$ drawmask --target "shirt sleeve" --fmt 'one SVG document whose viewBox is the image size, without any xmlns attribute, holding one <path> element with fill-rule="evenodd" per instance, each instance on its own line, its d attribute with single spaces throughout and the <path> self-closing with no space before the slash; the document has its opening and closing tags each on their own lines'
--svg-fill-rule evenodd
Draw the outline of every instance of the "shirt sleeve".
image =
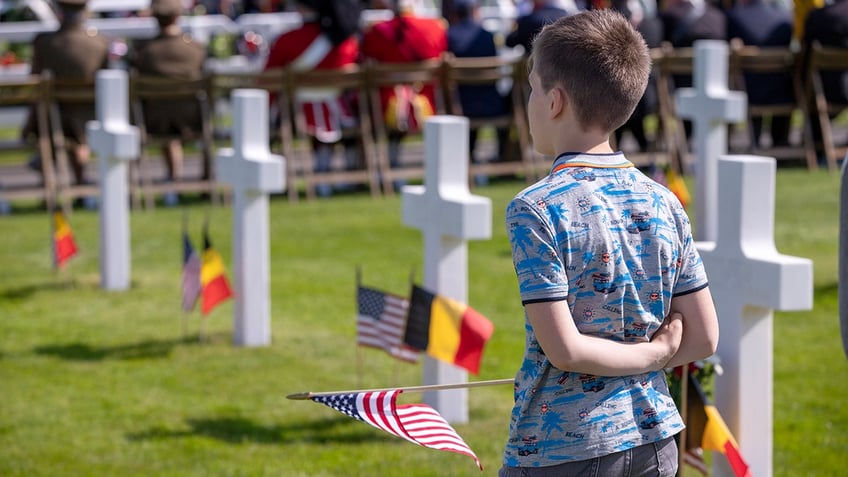
<svg viewBox="0 0 848 477">
<path fill-rule="evenodd" d="M 512 200 L 506 210 L 506 223 L 507 233 L 510 243 L 515 271 L 517 276 L 522 304 L 563 300 L 568 296 L 568 283 L 563 262 L 549 221 L 534 207 L 520 197 Z"/>
<path fill-rule="evenodd" d="M 677 279 L 672 292 L 672 296 L 679 296 L 694 292 L 704 288 L 708 285 L 708 281 L 703 262 L 699 252 L 696 247 L 691 232 L 691 225 L 681 207 L 679 210 L 678 225 L 681 231 L 681 250 L 680 255 L 677 261 L 679 265 L 679 270 L 677 274 Z"/>
</svg>

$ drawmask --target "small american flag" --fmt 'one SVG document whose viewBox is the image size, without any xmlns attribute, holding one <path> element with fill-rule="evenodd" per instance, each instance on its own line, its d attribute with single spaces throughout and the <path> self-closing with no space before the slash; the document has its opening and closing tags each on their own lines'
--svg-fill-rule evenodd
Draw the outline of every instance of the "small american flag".
<svg viewBox="0 0 848 477">
<path fill-rule="evenodd" d="M 383 349 L 395 358 L 414 363 L 419 360 L 420 352 L 402 342 L 405 332 L 409 302 L 404 298 L 370 288 L 358 286 L 357 345 Z"/>
<path fill-rule="evenodd" d="M 312 396 L 312 400 L 326 405 L 342 413 L 396 436 L 425 447 L 458 453 L 472 457 L 482 472 L 482 466 L 477 456 L 452 427 L 436 410 L 425 404 L 415 404 L 397 405 L 396 400 L 402 390 L 368 392 Z"/>
<path fill-rule="evenodd" d="M 192 245 L 188 236 L 184 231 L 183 236 L 183 244 L 184 248 L 183 259 L 182 288 L 182 307 L 185 312 L 189 312 L 193 310 L 201 292 L 201 280 L 200 276 L 201 266 L 200 258 Z"/>
</svg>

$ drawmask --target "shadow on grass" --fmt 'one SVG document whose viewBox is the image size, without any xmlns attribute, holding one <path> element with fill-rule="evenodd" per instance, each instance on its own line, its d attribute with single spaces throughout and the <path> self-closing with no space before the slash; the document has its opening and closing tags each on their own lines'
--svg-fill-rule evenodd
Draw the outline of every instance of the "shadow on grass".
<svg viewBox="0 0 848 477">
<path fill-rule="evenodd" d="M 108 359 L 127 360 L 167 358 L 175 347 L 181 345 L 200 345 L 196 336 L 172 340 L 148 340 L 137 343 L 115 346 L 96 347 L 86 343 L 74 343 L 58 345 L 47 345 L 34 348 L 34 353 L 42 355 L 53 356 L 68 360 L 87 361 L 99 361 Z"/>
<path fill-rule="evenodd" d="M 90 285 L 79 281 L 75 279 L 68 280 L 29 284 L 13 288 L 4 289 L 0 290 L 0 300 L 21 300 L 26 299 L 39 292 L 60 291 L 78 289 L 82 287 L 95 287 L 99 285 Z"/>
<path fill-rule="evenodd" d="M 126 434 L 129 441 L 160 440 L 201 436 L 233 444 L 246 443 L 275 444 L 302 443 L 359 443 L 384 440 L 390 437 L 365 424 L 348 417 L 340 416 L 321 420 L 290 422 L 284 425 L 262 425 L 243 417 L 194 418 L 185 420 L 189 430 L 175 430 L 155 427 L 143 432 Z"/>
</svg>

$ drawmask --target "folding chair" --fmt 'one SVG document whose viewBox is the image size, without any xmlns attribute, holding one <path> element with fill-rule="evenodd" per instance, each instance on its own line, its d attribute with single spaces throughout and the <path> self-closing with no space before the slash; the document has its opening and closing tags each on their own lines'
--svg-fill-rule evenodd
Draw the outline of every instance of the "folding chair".
<svg viewBox="0 0 848 477">
<path fill-rule="evenodd" d="M 147 208 L 155 208 L 155 196 L 168 193 L 196 192 L 209 194 L 213 203 L 218 203 L 221 199 L 218 186 L 216 182 L 214 148 L 207 78 L 188 80 L 133 73 L 130 82 L 130 93 L 134 125 L 139 126 L 141 141 L 139 164 L 142 195 Z M 172 141 L 178 141 L 182 144 L 197 140 L 200 156 L 200 171 L 193 175 L 185 174 L 167 181 L 154 165 L 148 151 L 151 146 L 165 146 Z M 176 106 L 181 114 L 196 107 L 192 117 L 181 118 L 179 128 L 160 116 L 161 124 L 155 124 L 153 118 L 166 111 L 173 112 Z M 158 112 L 152 108 L 162 108 Z"/>
<path fill-rule="evenodd" d="M 339 69 L 316 69 L 305 71 L 287 70 L 287 81 L 288 105 L 291 109 L 296 140 L 300 145 L 301 156 L 293 156 L 288 160 L 297 161 L 299 171 L 305 185 L 307 199 L 313 199 L 316 195 L 316 189 L 319 184 L 334 185 L 367 184 L 373 198 L 380 195 L 379 170 L 376 147 L 368 104 L 366 74 L 364 68 L 358 65 L 350 65 Z M 341 141 L 353 141 L 357 142 L 358 162 L 352 169 L 348 163 L 338 164 L 338 155 L 333 153 L 333 161 L 330 165 L 330 170 L 317 172 L 315 169 L 316 161 L 312 135 L 309 130 L 302 103 L 310 98 L 334 97 L 341 91 L 348 91 L 352 96 L 351 105 L 358 123 L 341 131 Z M 336 143 L 331 146 L 334 152 L 343 145 Z"/>
<path fill-rule="evenodd" d="M 694 67 L 694 50 L 690 48 L 673 48 L 669 42 L 664 42 L 661 47 L 652 49 L 651 54 L 658 76 L 659 122 L 670 165 L 682 173 L 689 173 L 690 168 L 689 149 L 683 121 L 676 113 L 674 95 L 675 85 L 674 76 L 681 75 L 692 75 Z"/>
<path fill-rule="evenodd" d="M 0 109 L 15 108 L 29 108 L 29 122 L 36 130 L 30 131 L 36 135 L 36 144 L 29 143 L 25 138 L 20 141 L 6 142 L 0 145 L 0 150 L 7 152 L 36 152 L 39 156 L 38 162 L 33 164 L 40 168 L 40 177 L 34 178 L 38 173 L 30 170 L 27 164 L 14 164 L 4 165 L 0 174 L 0 203 L 6 203 L 18 199 L 43 199 L 48 210 L 52 210 L 56 201 L 56 174 L 50 140 L 49 123 L 44 91 L 45 87 L 39 75 L 30 75 L 25 77 L 4 79 L 0 82 Z"/>
<path fill-rule="evenodd" d="M 848 104 L 827 97 L 824 89 L 822 73 L 842 73 L 843 86 L 848 74 L 848 49 L 829 47 L 823 47 L 817 42 L 811 46 L 807 73 L 808 79 L 808 91 L 814 98 L 815 111 L 811 114 L 816 114 L 820 125 L 825 158 L 829 169 L 833 171 L 837 170 L 837 157 L 843 157 L 848 151 L 848 147 L 844 146 L 837 147 L 834 143 L 834 138 L 831 118 L 835 117 L 848 108 Z"/>
<path fill-rule="evenodd" d="M 85 197 L 96 197 L 99 193 L 99 187 L 96 181 L 77 183 L 71 178 L 70 161 L 68 155 L 68 144 L 63 127 L 63 115 L 88 116 L 90 120 L 95 120 L 95 85 L 94 81 L 75 79 L 54 78 L 48 70 L 41 74 L 45 85 L 44 92 L 49 114 L 50 134 L 54 156 L 56 160 L 57 194 L 57 199 L 65 210 L 70 210 L 74 199 Z M 131 188 L 134 181 L 131 174 Z"/>
<path fill-rule="evenodd" d="M 445 89 L 448 100 L 448 110 L 450 114 L 464 116 L 460 94 L 460 86 L 488 86 L 497 87 L 502 84 L 509 85 L 509 107 L 503 115 L 488 117 L 469 118 L 469 129 L 474 130 L 489 126 L 496 129 L 504 128 L 510 130 L 514 129 L 519 153 L 517 157 L 505 157 L 495 162 L 477 162 L 472 159 L 468 169 L 470 177 L 481 175 L 497 175 L 510 174 L 524 177 L 527 182 L 531 182 L 539 176 L 535 173 L 534 152 L 530 137 L 524 97 L 520 82 L 527 75 L 518 70 L 526 67 L 522 55 L 468 58 L 459 58 L 449 54 L 445 58 Z"/>
<path fill-rule="evenodd" d="M 748 141 L 745 152 L 767 155 L 780 159 L 795 159 L 804 158 L 809 169 L 817 169 L 817 164 L 811 130 L 807 116 L 807 108 L 799 78 L 798 57 L 789 47 L 765 47 L 747 46 L 737 39 L 730 42 L 730 58 L 731 88 L 747 92 L 746 77 L 750 79 L 754 75 L 770 75 L 765 78 L 781 80 L 781 74 L 792 82 L 792 98 L 788 102 L 769 104 L 753 104 L 748 100 L 748 129 L 753 131 L 752 123 L 754 119 L 766 116 L 792 116 L 796 111 L 800 111 L 803 122 L 800 144 L 795 145 L 756 147 L 752 136 Z"/>
<path fill-rule="evenodd" d="M 394 192 L 393 181 L 398 180 L 419 179 L 424 177 L 423 156 L 421 159 L 405 157 L 399 159 L 400 164 L 391 165 L 389 155 L 389 136 L 392 131 L 386 126 L 381 99 L 381 90 L 397 86 L 411 86 L 415 91 L 419 91 L 426 85 L 430 85 L 434 88 L 435 114 L 445 114 L 445 102 L 443 94 L 443 57 L 435 59 L 408 63 L 385 63 L 370 61 L 366 62 L 367 87 L 369 102 L 371 108 L 376 141 L 379 170 L 385 194 L 390 195 Z"/>
</svg>

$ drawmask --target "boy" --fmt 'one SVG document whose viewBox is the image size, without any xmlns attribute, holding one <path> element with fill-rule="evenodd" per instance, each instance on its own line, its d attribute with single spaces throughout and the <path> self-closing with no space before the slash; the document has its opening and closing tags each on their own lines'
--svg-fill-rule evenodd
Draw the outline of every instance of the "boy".
<svg viewBox="0 0 848 477">
<path fill-rule="evenodd" d="M 523 363 L 515 381 L 515 402 L 500 476 L 635 475 L 676 475 L 677 451 L 673 436 L 685 427 L 670 396 L 662 369 L 713 355 L 718 341 L 718 324 L 701 259 L 693 243 L 688 218 L 678 200 L 665 188 L 649 179 L 609 145 L 609 135 L 628 119 L 645 90 L 650 70 L 650 57 L 642 37 L 621 14 L 610 10 L 592 10 L 557 20 L 538 33 L 530 60 L 528 118 L 535 149 L 541 154 L 556 157 L 549 176 L 518 194 L 506 209 L 506 223 L 526 319 L 526 346 Z"/>
</svg>

